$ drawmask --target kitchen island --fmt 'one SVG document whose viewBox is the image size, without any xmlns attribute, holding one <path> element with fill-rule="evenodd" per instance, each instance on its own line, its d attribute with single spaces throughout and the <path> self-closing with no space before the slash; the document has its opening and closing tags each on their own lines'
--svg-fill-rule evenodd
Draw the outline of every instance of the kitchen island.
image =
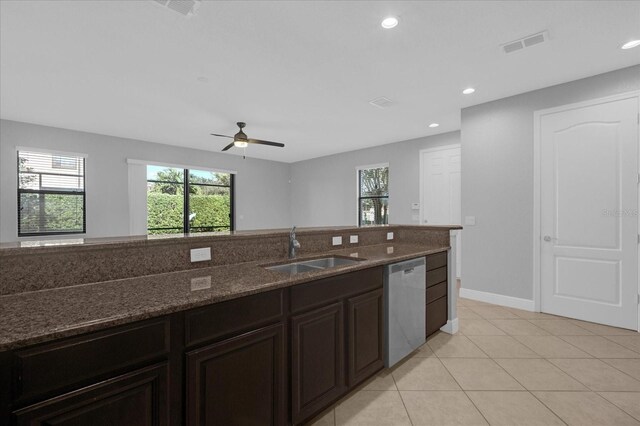
<svg viewBox="0 0 640 426">
<path fill-rule="evenodd" d="M 14 293 L 0 297 L 0 343 L 3 384 L 1 414 L 17 424 L 42 424 L 63 415 L 74 417 L 81 411 L 84 419 L 104 417 L 105 403 L 118 396 L 108 412 L 115 415 L 147 413 L 133 424 L 191 424 L 232 424 L 238 413 L 266 424 L 298 424 L 306 421 L 382 368 L 382 265 L 423 256 L 429 259 L 449 251 L 448 233 L 451 228 L 397 227 L 351 228 L 299 231 L 302 260 L 333 256 L 357 260 L 348 265 L 290 275 L 264 268 L 288 261 L 281 253 L 272 253 L 254 260 L 233 246 L 234 238 L 190 237 L 189 244 L 211 244 L 214 259 L 223 264 L 160 273 Z M 54 247 L 33 247 L 20 254 L 20 248 L 8 247 L 0 258 L 59 255 Z M 329 251 L 327 241 L 337 232 L 359 235 L 369 245 L 345 245 Z M 81 246 L 103 260 L 109 250 L 121 250 L 136 241 Z M 266 240 L 275 247 L 281 232 L 241 236 L 243 247 Z M 170 239 L 152 248 L 166 251 L 168 258 L 179 256 L 173 251 L 186 249 Z M 60 248 L 67 256 L 77 254 L 72 245 Z M 395 233 L 393 241 L 386 240 L 388 232 Z M 143 251 L 138 262 L 146 262 Z"/>
</svg>

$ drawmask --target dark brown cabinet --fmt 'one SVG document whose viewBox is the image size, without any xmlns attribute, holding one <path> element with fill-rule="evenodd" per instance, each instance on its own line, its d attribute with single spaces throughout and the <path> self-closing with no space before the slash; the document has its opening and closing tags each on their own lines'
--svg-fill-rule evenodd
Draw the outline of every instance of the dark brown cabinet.
<svg viewBox="0 0 640 426">
<path fill-rule="evenodd" d="M 344 367 L 344 323 L 343 305 L 342 301 L 302 314 L 291 317 L 292 339 L 292 418 L 294 423 L 300 422 L 321 409 L 343 394 L 346 389 Z"/>
<path fill-rule="evenodd" d="M 355 297 L 349 298 L 347 302 L 348 344 L 348 385 L 352 387 L 365 380 L 384 366 L 383 337 L 384 333 L 383 290 L 379 289 Z"/>
<path fill-rule="evenodd" d="M 22 426 L 43 426 L 47 425 L 68 426 L 80 426 L 84 425 L 101 426 L 123 425 L 132 426 L 161 426 L 168 425 L 168 401 L 167 397 L 168 363 L 158 365 L 128 373 L 27 407 L 14 412 L 15 424 Z"/>
<path fill-rule="evenodd" d="M 0 354 L 0 425 L 99 425 L 155 426 L 176 425 L 287 425 L 304 423 L 383 368 L 383 267 L 374 267 L 188 310 L 147 320 L 53 341 Z M 447 301 L 439 292 L 434 302 Z"/>
<path fill-rule="evenodd" d="M 189 352 L 186 356 L 187 368 L 187 381 L 186 400 L 188 425 L 282 425 L 286 423 L 285 377 L 285 340 L 284 325 L 276 324 Z"/>
<path fill-rule="evenodd" d="M 297 425 L 307 420 L 345 394 L 356 385 L 383 368 L 383 268 L 372 268 L 365 270 L 341 275 L 300 285 L 291 289 L 291 305 L 293 313 L 291 317 L 291 382 L 292 422 Z"/>
<path fill-rule="evenodd" d="M 426 261 L 426 334 L 427 337 L 434 333 L 447 323 L 448 317 L 448 281 L 447 252 L 443 252 L 427 256 Z"/>
</svg>

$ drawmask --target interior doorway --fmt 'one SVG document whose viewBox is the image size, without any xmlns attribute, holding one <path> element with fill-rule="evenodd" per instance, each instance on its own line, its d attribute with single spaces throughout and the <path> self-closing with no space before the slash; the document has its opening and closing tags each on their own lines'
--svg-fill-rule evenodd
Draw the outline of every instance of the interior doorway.
<svg viewBox="0 0 640 426">
<path fill-rule="evenodd" d="M 461 148 L 459 144 L 437 147 L 420 150 L 420 225 L 442 225 L 461 224 Z M 462 268 L 461 250 L 462 238 L 462 232 L 456 232 L 457 251 L 456 256 L 456 275 L 460 279 Z"/>
<path fill-rule="evenodd" d="M 638 93 L 570 105 L 537 112 L 535 118 L 536 183 L 534 237 L 536 241 L 534 267 L 538 275 L 534 278 L 536 306 L 540 311 L 593 322 L 637 330 L 639 321 L 638 312 L 638 228 L 639 170 L 640 156 L 638 144 Z"/>
</svg>

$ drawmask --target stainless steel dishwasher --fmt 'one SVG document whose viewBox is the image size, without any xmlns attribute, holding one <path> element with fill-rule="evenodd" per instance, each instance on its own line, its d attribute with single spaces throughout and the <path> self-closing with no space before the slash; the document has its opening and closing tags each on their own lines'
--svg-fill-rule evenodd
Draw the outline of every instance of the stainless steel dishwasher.
<svg viewBox="0 0 640 426">
<path fill-rule="evenodd" d="M 391 367 L 425 342 L 426 338 L 426 320 L 425 315 L 426 303 L 425 258 L 422 257 L 385 266 L 384 286 L 385 308 L 385 335 L 386 339 L 385 366 Z"/>
</svg>

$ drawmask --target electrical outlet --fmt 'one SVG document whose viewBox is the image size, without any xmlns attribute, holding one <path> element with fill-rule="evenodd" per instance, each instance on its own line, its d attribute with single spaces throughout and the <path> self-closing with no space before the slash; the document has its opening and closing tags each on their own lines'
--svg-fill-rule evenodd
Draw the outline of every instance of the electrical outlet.
<svg viewBox="0 0 640 426">
<path fill-rule="evenodd" d="M 358 258 L 358 254 L 356 251 L 355 253 L 351 253 L 350 256 L 351 257 Z"/>
<path fill-rule="evenodd" d="M 358 235 L 351 235 L 350 238 L 350 243 L 353 244 L 358 243 Z"/>
<path fill-rule="evenodd" d="M 390 246 L 392 247 L 387 247 L 387 254 L 392 254 L 394 251 L 394 247 Z"/>
<path fill-rule="evenodd" d="M 190 254 L 191 262 L 198 262 L 207 261 L 211 260 L 211 248 L 209 247 L 205 247 L 207 248 L 191 249 Z"/>
<path fill-rule="evenodd" d="M 332 238 L 332 244 L 333 246 L 342 245 L 342 237 L 340 236 L 335 236 L 333 237 Z"/>
<path fill-rule="evenodd" d="M 394 238 L 394 233 L 392 232 L 388 232 L 387 235 L 387 240 L 393 240 Z"/>
<path fill-rule="evenodd" d="M 193 278 L 191 280 L 191 291 L 195 291 L 207 289 L 211 288 L 211 283 L 212 279 L 211 276 L 205 276 L 201 277 Z"/>
</svg>

